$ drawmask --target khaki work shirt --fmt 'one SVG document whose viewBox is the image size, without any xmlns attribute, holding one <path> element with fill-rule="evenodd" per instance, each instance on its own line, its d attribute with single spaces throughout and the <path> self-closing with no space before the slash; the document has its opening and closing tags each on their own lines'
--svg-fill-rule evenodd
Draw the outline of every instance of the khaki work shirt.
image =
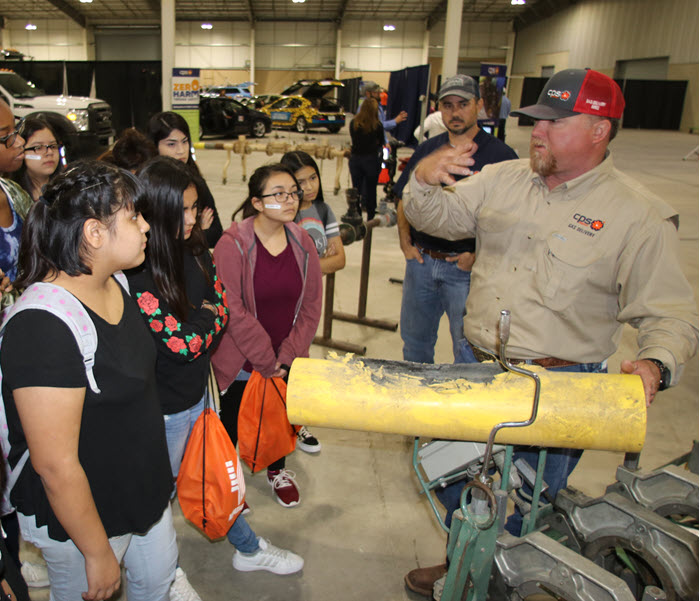
<svg viewBox="0 0 700 601">
<path fill-rule="evenodd" d="M 473 267 L 464 326 L 466 338 L 474 344 L 493 351 L 498 348 L 498 324 L 501 309 L 511 310 L 509 356 L 525 359 L 552 357 L 583 363 L 604 361 L 617 350 L 624 322 L 638 328 L 638 358 L 657 358 L 670 368 L 673 383 L 677 382 L 681 365 L 696 353 L 698 337 L 696 304 L 691 288 L 681 270 L 678 254 L 679 241 L 673 219 L 677 212 L 637 182 L 614 168 L 609 153 L 602 163 L 586 173 L 549 191 L 543 180 L 531 170 L 527 158 L 486 166 L 480 173 L 445 188 L 419 184 L 413 174 L 402 200 L 406 217 L 413 226 L 432 235 L 454 240 L 476 235 L 476 260 Z"/>
</svg>

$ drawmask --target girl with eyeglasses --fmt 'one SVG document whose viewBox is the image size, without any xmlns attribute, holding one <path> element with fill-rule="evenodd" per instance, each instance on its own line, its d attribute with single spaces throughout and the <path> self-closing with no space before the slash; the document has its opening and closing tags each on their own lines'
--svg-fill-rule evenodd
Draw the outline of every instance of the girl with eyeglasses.
<svg viewBox="0 0 700 601">
<path fill-rule="evenodd" d="M 221 236 L 223 230 L 213 196 L 201 174 L 193 156 L 190 131 L 187 121 L 180 114 L 170 111 L 165 111 L 154 115 L 149 121 L 147 127 L 147 134 L 157 149 L 159 155 L 173 158 L 187 165 L 195 178 L 199 201 L 200 213 L 200 225 L 205 234 L 207 242 L 209 248 L 213 248 Z"/>
<path fill-rule="evenodd" d="M 252 371 L 256 370 L 264 377 L 287 377 L 291 364 L 296 357 L 307 357 L 321 314 L 322 284 L 319 258 L 313 241 L 306 231 L 294 222 L 302 193 L 292 172 L 280 163 L 259 167 L 250 178 L 248 198 L 234 214 L 232 224 L 215 247 L 214 254 L 218 274 L 227 292 L 231 320 L 211 360 L 221 392 L 221 419 L 235 445 L 237 441 L 238 414 L 243 393 Z M 300 498 L 294 473 L 286 469 L 286 458 L 282 457 L 268 467 L 267 478 L 278 501 L 284 508 L 298 505 Z M 235 218 L 240 211 L 244 220 L 236 223 Z"/>
<path fill-rule="evenodd" d="M 45 120 L 37 118 L 27 118 L 22 123 L 18 131 L 25 141 L 23 166 L 11 176 L 15 181 L 20 184 L 35 202 L 40 198 L 44 187 L 48 184 L 49 180 L 63 170 L 64 164 L 61 155 L 62 146 L 54 130 Z"/>
</svg>

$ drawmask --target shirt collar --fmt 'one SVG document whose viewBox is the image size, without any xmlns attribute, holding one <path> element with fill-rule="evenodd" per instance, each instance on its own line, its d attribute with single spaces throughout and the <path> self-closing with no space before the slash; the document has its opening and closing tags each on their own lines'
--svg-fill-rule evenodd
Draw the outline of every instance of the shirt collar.
<svg viewBox="0 0 700 601">
<path fill-rule="evenodd" d="M 607 148 L 603 161 L 597 166 L 576 178 L 560 184 L 550 191 L 552 193 L 561 192 L 565 192 L 567 199 L 574 198 L 588 192 L 593 185 L 610 174 L 614 168 L 611 151 Z M 547 189 L 546 184 L 541 176 L 532 171 L 532 181 L 534 185 L 542 188 Z"/>
</svg>

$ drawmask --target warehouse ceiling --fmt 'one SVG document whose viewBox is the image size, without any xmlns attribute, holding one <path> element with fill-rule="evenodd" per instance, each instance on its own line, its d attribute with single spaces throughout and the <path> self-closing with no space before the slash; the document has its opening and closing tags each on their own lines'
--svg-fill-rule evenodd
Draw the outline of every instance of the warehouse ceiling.
<svg viewBox="0 0 700 601">
<path fill-rule="evenodd" d="M 430 29 L 446 15 L 447 0 L 307 0 L 301 3 L 290 0 L 175 0 L 176 21 L 294 21 L 342 23 L 344 19 L 373 19 L 385 21 L 426 20 Z M 84 27 L 90 25 L 98 27 L 156 25 L 160 22 L 160 0 L 93 0 L 89 4 L 77 0 L 0 0 L 0 17 L 13 20 L 70 18 Z M 463 17 L 464 21 L 485 21 L 512 22 L 516 31 L 534 22 L 544 19 L 576 2 L 576 0 L 528 0 L 526 5 L 512 5 L 510 0 L 464 0 Z"/>
</svg>

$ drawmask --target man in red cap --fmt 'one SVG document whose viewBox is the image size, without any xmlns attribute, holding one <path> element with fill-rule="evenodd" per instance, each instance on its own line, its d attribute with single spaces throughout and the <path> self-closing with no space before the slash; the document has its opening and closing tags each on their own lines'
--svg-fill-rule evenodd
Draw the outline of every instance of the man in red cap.
<svg viewBox="0 0 700 601">
<path fill-rule="evenodd" d="M 625 101 L 616 82 L 594 70 L 569 69 L 556 73 L 546 84 L 536 104 L 510 113 L 535 118 L 530 145 L 530 158 L 485 166 L 480 173 L 455 183 L 454 175 L 469 174 L 474 145 L 436 151 L 417 164 L 402 199 L 405 215 L 418 230 L 452 240 L 476 235 L 476 258 L 473 266 L 460 357 L 462 363 L 488 360 L 497 355 L 499 311 L 509 309 L 512 317 L 508 353 L 514 362 L 533 364 L 560 371 L 606 372 L 608 359 L 617 349 L 625 322 L 638 329 L 638 351 L 634 359 L 622 361 L 621 372 L 641 376 L 648 407 L 658 391 L 677 383 L 684 363 L 696 353 L 698 340 L 697 311 L 693 292 L 682 271 L 678 255 L 678 212 L 637 182 L 614 168 L 608 145 L 617 132 Z M 549 448 L 544 475 L 552 499 L 565 485 L 583 451 Z M 405 578 L 410 589 L 426 594 L 446 570 L 445 565 L 413 570 Z M 450 515 L 459 505 L 460 483 L 440 496 Z M 510 517 L 505 529 L 518 536 L 523 517 L 517 512 Z M 537 449 L 515 451 L 531 464 L 537 463 Z"/>
</svg>

